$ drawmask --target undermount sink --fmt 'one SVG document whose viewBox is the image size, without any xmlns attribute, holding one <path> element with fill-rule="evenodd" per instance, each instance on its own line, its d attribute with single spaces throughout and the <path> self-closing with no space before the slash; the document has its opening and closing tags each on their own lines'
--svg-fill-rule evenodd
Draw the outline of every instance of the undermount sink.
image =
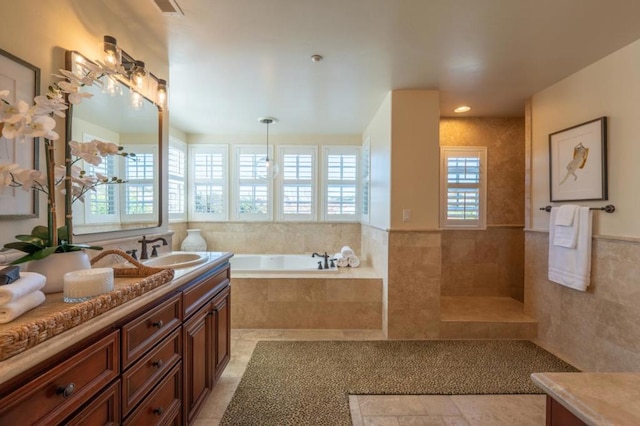
<svg viewBox="0 0 640 426">
<path fill-rule="evenodd" d="M 190 252 L 171 252 L 157 257 L 148 259 L 143 262 L 146 266 L 173 268 L 175 269 L 189 267 L 197 265 L 207 260 L 207 254 Z"/>
</svg>

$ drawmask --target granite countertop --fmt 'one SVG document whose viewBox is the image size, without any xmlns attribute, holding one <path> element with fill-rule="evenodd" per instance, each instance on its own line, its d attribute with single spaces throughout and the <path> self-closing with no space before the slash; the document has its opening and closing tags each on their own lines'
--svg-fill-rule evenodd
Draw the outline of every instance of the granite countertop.
<svg viewBox="0 0 640 426">
<path fill-rule="evenodd" d="M 0 384 L 24 372 L 55 354 L 67 348 L 101 330 L 112 325 L 113 323 L 139 309 L 156 299 L 176 289 L 207 271 L 212 269 L 231 258 L 234 254 L 223 252 L 206 252 L 207 261 L 191 267 L 176 269 L 173 280 L 135 298 L 86 322 L 66 331 L 6 360 L 0 362 Z M 46 296 L 53 298 L 59 298 L 59 293 Z M 31 313 L 37 313 L 37 307 Z M 4 326 L 11 326 L 11 322 Z"/>
<path fill-rule="evenodd" d="M 534 383 L 559 403 L 588 425 L 640 425 L 640 373 L 535 373 L 530 376 Z"/>
</svg>

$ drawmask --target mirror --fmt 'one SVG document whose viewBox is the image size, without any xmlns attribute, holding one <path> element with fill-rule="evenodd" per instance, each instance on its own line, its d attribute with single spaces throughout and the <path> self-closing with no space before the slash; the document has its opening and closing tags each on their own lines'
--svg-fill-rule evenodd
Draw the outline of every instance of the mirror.
<svg viewBox="0 0 640 426">
<path fill-rule="evenodd" d="M 81 160 L 74 163 L 91 175 L 99 173 L 110 178 L 117 177 L 127 182 L 100 185 L 84 194 L 84 201 L 77 199 L 71 204 L 73 194 L 66 194 L 66 206 L 72 205 L 73 235 L 156 227 L 160 225 L 161 175 L 161 142 L 162 110 L 147 98 L 142 97 L 142 106 L 133 108 L 129 86 L 119 80 L 116 84 L 121 94 L 104 93 L 99 86 L 83 87 L 80 91 L 90 93 L 93 97 L 71 107 L 67 115 L 67 141 L 88 142 L 95 140 L 114 143 L 124 148 L 121 152 L 134 153 L 135 156 L 125 157 L 116 155 L 104 156 L 101 165 L 93 166 Z M 86 59 L 76 52 L 71 52 L 67 68 L 72 71 L 79 58 Z M 77 160 L 69 154 L 71 161 Z"/>
</svg>

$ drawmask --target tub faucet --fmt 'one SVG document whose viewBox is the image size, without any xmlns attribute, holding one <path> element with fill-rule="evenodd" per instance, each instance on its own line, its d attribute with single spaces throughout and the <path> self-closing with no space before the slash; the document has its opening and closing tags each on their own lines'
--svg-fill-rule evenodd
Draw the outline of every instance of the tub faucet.
<svg viewBox="0 0 640 426">
<path fill-rule="evenodd" d="M 330 269 L 328 261 L 329 257 L 329 256 L 326 251 L 323 255 L 315 252 L 312 254 L 312 258 L 319 257 L 325 258 L 324 259 L 324 265 L 324 269 Z M 321 266 L 322 266 L 320 263 L 318 264 Z M 319 269 L 323 269 L 323 268 L 319 268 Z"/>
<path fill-rule="evenodd" d="M 147 248 L 147 244 L 152 243 L 159 241 L 162 241 L 162 245 L 168 245 L 167 240 L 161 237 L 152 240 L 148 240 L 147 241 L 146 236 L 143 236 L 141 240 L 137 241 L 142 244 L 141 245 L 141 249 L 140 260 L 144 260 L 149 259 Z"/>
</svg>

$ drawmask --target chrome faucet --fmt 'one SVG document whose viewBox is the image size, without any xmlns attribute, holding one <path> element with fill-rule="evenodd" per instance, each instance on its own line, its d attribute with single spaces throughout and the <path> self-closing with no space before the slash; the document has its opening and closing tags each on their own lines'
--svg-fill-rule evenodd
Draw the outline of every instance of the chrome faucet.
<svg viewBox="0 0 640 426">
<path fill-rule="evenodd" d="M 326 251 L 323 255 L 315 252 L 312 254 L 312 258 L 319 257 L 325 258 L 324 259 L 324 265 L 324 269 L 330 269 L 328 261 L 329 257 L 329 256 Z M 319 269 L 323 269 L 323 268 L 319 268 Z"/>
<path fill-rule="evenodd" d="M 140 260 L 144 260 L 149 259 L 147 248 L 147 244 L 153 243 L 158 241 L 162 241 L 162 245 L 168 245 L 167 240 L 161 237 L 152 240 L 148 240 L 147 241 L 146 236 L 143 236 L 141 240 L 137 241 L 142 244 L 141 245 L 141 249 Z"/>
</svg>

